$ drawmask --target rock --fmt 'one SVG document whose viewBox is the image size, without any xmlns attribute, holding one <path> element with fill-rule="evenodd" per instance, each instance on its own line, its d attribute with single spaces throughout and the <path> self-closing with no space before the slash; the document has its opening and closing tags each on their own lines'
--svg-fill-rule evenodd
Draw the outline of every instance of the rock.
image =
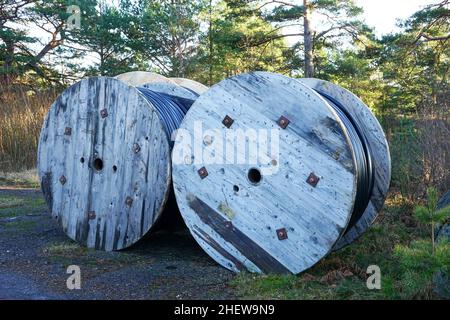
<svg viewBox="0 0 450 320">
<path fill-rule="evenodd" d="M 450 276 L 448 272 L 442 271 L 438 271 L 438 272 L 434 274 L 433 279 L 434 288 L 433 289 L 434 292 L 439 298 L 444 299 L 450 299 Z"/>
</svg>

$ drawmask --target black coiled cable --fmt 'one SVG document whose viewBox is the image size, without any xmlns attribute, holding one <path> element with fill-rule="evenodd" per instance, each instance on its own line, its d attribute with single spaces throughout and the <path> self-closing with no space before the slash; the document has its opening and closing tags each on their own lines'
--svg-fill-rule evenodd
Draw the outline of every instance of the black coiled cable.
<svg viewBox="0 0 450 320">
<path fill-rule="evenodd" d="M 179 128 L 183 119 L 187 112 L 194 102 L 194 100 L 178 97 L 163 93 L 154 91 L 150 89 L 142 87 L 138 87 L 139 92 L 145 97 L 145 99 L 153 105 L 157 111 L 160 118 L 162 122 L 169 139 L 171 139 L 173 132 Z"/>
<path fill-rule="evenodd" d="M 340 103 L 331 97 L 321 92 L 315 91 L 318 93 L 329 102 L 340 118 L 348 132 L 355 156 L 356 163 L 357 187 L 355 202 L 351 218 L 347 228 L 347 231 L 351 229 L 362 216 L 369 203 L 373 191 L 374 181 L 373 159 L 369 144 L 364 132 L 358 124 Z"/>
</svg>

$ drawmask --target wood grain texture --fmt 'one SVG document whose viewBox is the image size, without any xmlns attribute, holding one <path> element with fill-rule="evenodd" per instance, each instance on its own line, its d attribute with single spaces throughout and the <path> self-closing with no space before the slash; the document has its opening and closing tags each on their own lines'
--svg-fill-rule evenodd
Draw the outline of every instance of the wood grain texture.
<svg viewBox="0 0 450 320">
<path fill-rule="evenodd" d="M 391 175 L 391 162 L 388 144 L 383 130 L 376 118 L 367 106 L 355 95 L 349 91 L 332 83 L 323 80 L 306 78 L 297 80 L 313 89 L 326 94 L 339 102 L 353 118 L 357 121 L 367 138 L 374 160 L 374 187 L 370 202 L 364 213 L 355 226 L 346 231 L 342 238 L 336 245 L 334 249 L 337 250 L 351 243 L 366 231 L 372 225 L 383 205 L 389 190 Z"/>
<path fill-rule="evenodd" d="M 181 213 L 193 236 L 207 253 L 222 266 L 237 272 L 244 269 L 254 272 L 275 273 L 298 273 L 312 266 L 326 255 L 340 238 L 350 219 L 356 192 L 356 180 L 353 154 L 346 130 L 333 110 L 317 93 L 295 80 L 280 75 L 262 72 L 255 72 L 230 78 L 217 84 L 197 99 L 185 118 L 181 128 L 193 133 L 196 121 L 202 121 L 203 132 L 209 129 L 225 135 L 233 129 L 274 129 L 280 136 L 278 159 L 262 157 L 256 164 L 226 164 L 226 152 L 215 139 L 210 139 L 208 144 L 200 142 L 199 146 L 205 155 L 214 155 L 217 162 L 210 164 L 194 155 L 193 161 L 179 162 L 182 153 L 197 142 L 178 135 L 172 155 L 174 189 Z M 251 168 L 258 168 L 263 173 L 261 181 L 257 184 L 251 183 L 247 174 Z M 315 188 L 305 181 L 312 172 L 321 178 Z M 291 123 L 283 130 L 277 122 L 283 114 Z M 227 115 L 234 121 L 229 129 L 221 122 Z M 279 241 L 277 230 L 286 230 L 287 238 Z M 197 171 L 204 166 L 208 175 L 202 179 Z M 249 137 L 247 141 L 254 144 L 258 141 Z"/>
<path fill-rule="evenodd" d="M 152 83 L 147 83 L 141 86 L 156 92 L 164 93 L 172 96 L 190 100 L 196 100 L 199 96 L 195 93 L 176 84 L 171 83 L 159 82 L 154 82 Z"/>
<path fill-rule="evenodd" d="M 166 134 L 154 108 L 141 96 L 137 90 L 116 79 L 100 77 L 82 80 L 64 91 L 52 105 L 45 121 L 40 137 L 38 155 L 38 168 L 44 195 L 54 218 L 58 220 L 64 231 L 70 238 L 88 247 L 110 251 L 126 248 L 133 244 L 149 231 L 162 212 L 170 189 L 171 176 L 170 159 L 170 149 Z M 99 170 L 99 163 L 97 159 L 101 159 L 103 167 Z"/>
<path fill-rule="evenodd" d="M 159 74 L 151 72 L 141 71 L 132 71 L 134 72 L 129 72 L 121 74 L 115 77 L 115 78 L 124 82 L 129 85 L 134 86 L 141 86 L 148 83 L 158 82 L 162 82 L 175 84 L 175 82 L 168 78 Z"/>
<path fill-rule="evenodd" d="M 199 95 L 200 95 L 206 92 L 206 91 L 210 88 L 196 81 L 184 78 L 170 78 L 171 80 L 180 86 L 181 86 L 190 90 L 191 90 Z"/>
</svg>

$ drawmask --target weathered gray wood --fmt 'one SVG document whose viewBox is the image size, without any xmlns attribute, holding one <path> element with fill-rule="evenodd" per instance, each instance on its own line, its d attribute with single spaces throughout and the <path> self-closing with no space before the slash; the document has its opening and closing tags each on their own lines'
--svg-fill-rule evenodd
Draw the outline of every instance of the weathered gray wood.
<svg viewBox="0 0 450 320">
<path fill-rule="evenodd" d="M 171 80 L 180 86 L 184 87 L 193 91 L 199 95 L 200 95 L 206 92 L 206 91 L 210 88 L 196 81 L 184 78 L 170 78 Z"/>
<path fill-rule="evenodd" d="M 220 82 L 197 99 L 185 118 L 181 127 L 194 135 L 200 120 L 204 136 L 197 137 L 195 141 L 180 133 L 177 137 L 172 155 L 174 188 L 178 204 L 183 217 L 193 236 L 205 251 L 222 266 L 234 271 L 247 269 L 253 272 L 299 273 L 315 264 L 331 250 L 346 228 L 352 213 L 356 190 L 356 180 L 354 159 L 346 129 L 331 107 L 315 92 L 294 79 L 271 73 L 256 72 L 240 75 Z M 259 159 L 258 163 L 227 164 L 226 153 L 221 146 L 232 141 L 226 134 L 236 129 L 265 129 L 274 130 L 280 134 L 279 153 Z M 251 183 L 247 175 L 251 168 L 258 168 L 262 173 L 262 180 L 256 184 Z M 312 172 L 320 178 L 316 187 L 311 186 L 306 180 Z M 282 115 L 291 121 L 285 130 L 277 122 Z M 184 153 L 195 145 L 202 151 L 191 156 Z M 277 231 L 284 228 L 287 233 L 287 239 L 279 240 Z M 215 158 L 216 162 L 211 164 L 200 157 L 201 153 Z M 229 129 L 222 122 L 227 115 L 234 121 Z M 208 175 L 202 179 L 198 172 L 204 166 Z M 261 141 L 248 136 L 249 143 L 261 145 Z M 227 137 L 225 142 L 220 137 L 220 133 Z"/>
<path fill-rule="evenodd" d="M 141 71 L 132 71 L 134 72 L 129 72 L 121 74 L 115 77 L 115 78 L 120 80 L 130 85 L 135 86 L 141 86 L 148 83 L 158 82 L 169 83 L 175 84 L 175 82 L 168 78 L 159 74 L 151 72 Z"/>
<path fill-rule="evenodd" d="M 368 107 L 355 95 L 351 92 L 341 87 L 329 82 L 323 80 L 307 78 L 297 79 L 302 83 L 322 93 L 326 94 L 339 102 L 346 110 L 358 123 L 365 134 L 369 143 L 374 160 L 374 186 L 372 195 L 368 206 L 363 215 L 353 227 L 347 231 L 333 249 L 337 250 L 351 243 L 366 231 L 372 225 L 383 205 L 389 189 L 391 174 L 391 162 L 388 144 L 383 129 Z"/>
<path fill-rule="evenodd" d="M 61 225 L 65 233 L 74 240 L 91 248 L 101 249 L 109 251 L 123 249 L 133 244 L 149 231 L 162 212 L 170 190 L 170 148 L 166 134 L 155 110 L 140 94 L 137 90 L 116 79 L 100 77 L 82 80 L 64 91 L 52 105 L 41 132 L 38 154 L 38 168 L 44 194 L 53 216 Z M 97 159 L 101 159 L 103 166 L 101 170 Z"/>
<path fill-rule="evenodd" d="M 193 92 L 178 85 L 177 84 L 161 82 L 151 82 L 153 83 L 148 83 L 141 86 L 156 92 L 164 93 L 172 96 L 191 100 L 196 100 L 199 96 Z"/>
</svg>

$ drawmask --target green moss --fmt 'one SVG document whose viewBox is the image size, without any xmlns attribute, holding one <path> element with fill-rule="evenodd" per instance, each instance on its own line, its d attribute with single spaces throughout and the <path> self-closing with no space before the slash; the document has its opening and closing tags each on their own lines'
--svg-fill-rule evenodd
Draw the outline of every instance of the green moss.
<svg viewBox="0 0 450 320">
<path fill-rule="evenodd" d="M 32 198 L 21 197 L 5 196 L 0 196 L 0 219 L 4 218 L 8 218 L 17 217 L 27 214 L 38 212 L 46 210 L 46 205 L 44 200 L 42 197 Z"/>
<path fill-rule="evenodd" d="M 0 210 L 3 209 L 11 208 L 20 206 L 24 204 L 25 202 L 26 201 L 22 198 L 15 197 L 11 196 L 0 196 Z"/>
<path fill-rule="evenodd" d="M 15 220 L 13 221 L 7 222 L 3 224 L 4 227 L 8 229 L 15 229 L 15 231 L 19 231 L 21 232 L 28 231 L 36 227 L 36 223 L 35 221 L 21 220 Z"/>
</svg>

